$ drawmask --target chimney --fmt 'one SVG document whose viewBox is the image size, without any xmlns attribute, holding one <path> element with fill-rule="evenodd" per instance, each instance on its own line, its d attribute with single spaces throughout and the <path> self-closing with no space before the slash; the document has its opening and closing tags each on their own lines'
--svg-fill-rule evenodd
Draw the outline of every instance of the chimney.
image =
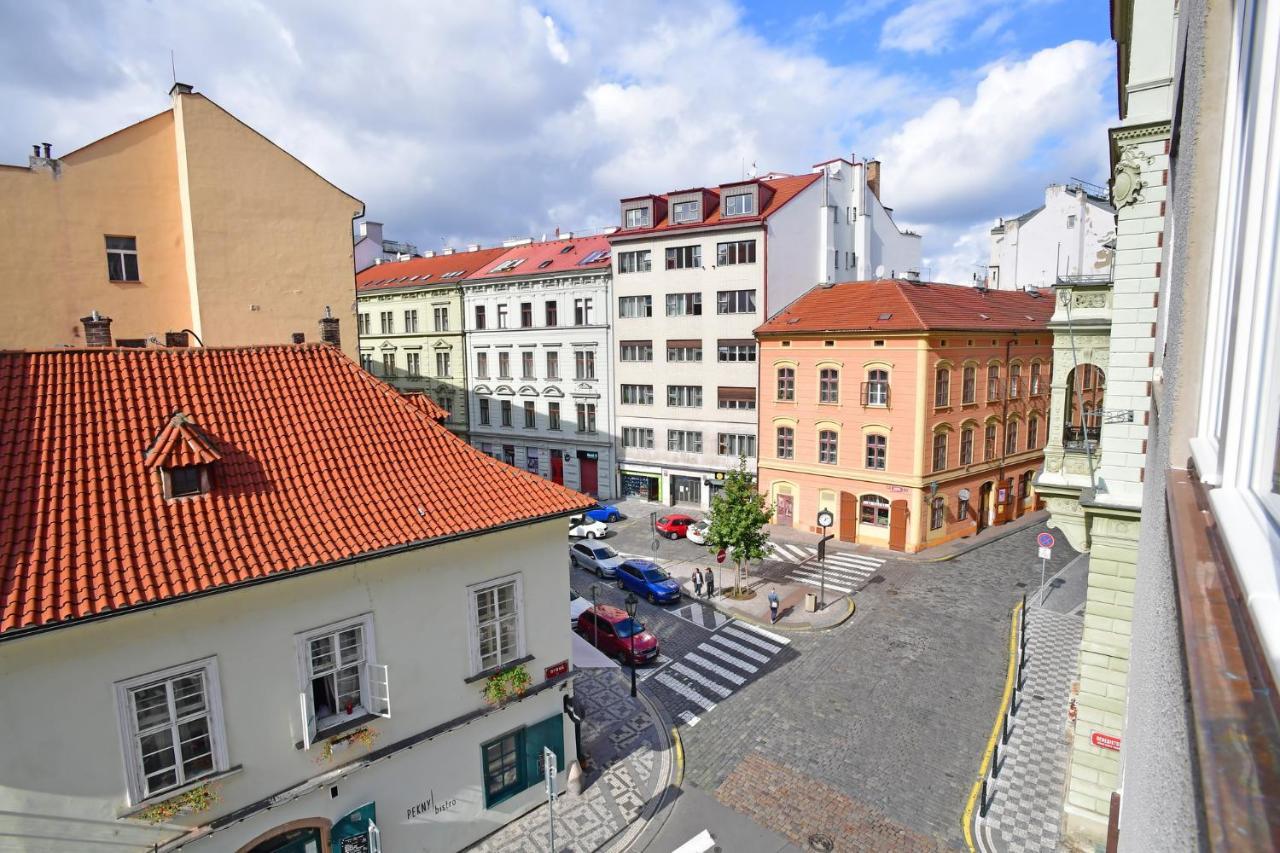
<svg viewBox="0 0 1280 853">
<path fill-rule="evenodd" d="M 467 252 L 474 252 L 479 251 L 481 244 L 475 243 L 467 245 Z"/>
<path fill-rule="evenodd" d="M 95 310 L 88 316 L 81 318 L 85 337 L 85 345 L 89 347 L 111 347 L 113 343 L 110 330 L 111 318 L 102 316 Z"/>
<path fill-rule="evenodd" d="M 47 142 L 42 143 L 43 153 L 43 157 L 46 159 L 51 159 L 51 143 Z"/>
<path fill-rule="evenodd" d="M 869 160 L 866 165 L 866 185 L 879 201 L 880 197 L 881 163 L 877 160 Z"/>
<path fill-rule="evenodd" d="M 333 317 L 329 306 L 325 307 L 325 316 L 319 321 L 320 329 L 320 337 L 322 342 L 328 344 L 339 347 L 341 346 L 339 323 L 339 319 Z"/>
<path fill-rule="evenodd" d="M 451 255 L 455 253 L 455 249 L 451 247 L 442 250 L 441 255 Z"/>
<path fill-rule="evenodd" d="M 292 332 L 292 343 L 296 345 L 305 343 L 305 334 L 302 332 Z"/>
<path fill-rule="evenodd" d="M 194 90 L 190 84 L 175 82 L 169 91 L 170 97 L 175 97 L 182 94 L 192 94 Z"/>
<path fill-rule="evenodd" d="M 383 240 L 383 223 L 367 220 L 360 222 L 359 231 L 361 237 L 370 239 L 375 242 L 381 243 Z"/>
<path fill-rule="evenodd" d="M 167 331 L 165 334 L 165 346 L 169 348 L 185 348 L 189 346 L 189 336 L 186 330 L 180 331 Z"/>
</svg>

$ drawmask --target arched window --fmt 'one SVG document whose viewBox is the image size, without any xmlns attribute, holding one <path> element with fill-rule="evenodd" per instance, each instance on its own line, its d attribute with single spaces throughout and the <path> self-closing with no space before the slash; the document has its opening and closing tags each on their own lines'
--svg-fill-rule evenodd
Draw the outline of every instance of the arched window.
<svg viewBox="0 0 1280 853">
<path fill-rule="evenodd" d="M 1042 391 L 1041 375 L 1042 365 L 1040 361 L 1035 361 L 1031 364 L 1030 373 L 1030 396 L 1037 396 L 1041 395 Z"/>
<path fill-rule="evenodd" d="M 867 381 L 863 383 L 862 394 L 862 406 L 889 406 L 889 376 L 888 371 L 880 369 L 874 369 L 867 372 Z"/>
<path fill-rule="evenodd" d="M 1086 363 L 1078 365 L 1069 372 L 1067 379 L 1068 398 L 1064 421 L 1064 446 L 1068 449 L 1085 449 L 1087 442 L 1090 447 L 1096 447 L 1100 437 L 1104 404 L 1106 377 L 1102 370 L 1094 365 Z"/>
<path fill-rule="evenodd" d="M 784 367 L 777 370 L 777 401 L 794 401 L 795 397 L 795 369 L 788 367 Z"/>
<path fill-rule="evenodd" d="M 824 464 L 837 464 L 838 458 L 838 434 L 832 430 L 823 430 L 819 432 L 818 441 L 819 446 L 818 461 Z"/>
<path fill-rule="evenodd" d="M 934 404 L 935 408 L 940 408 L 949 406 L 950 382 L 950 369 L 944 367 L 940 367 L 936 369 L 935 378 L 935 400 Z"/>
<path fill-rule="evenodd" d="M 947 453 L 948 435 L 944 430 L 934 433 L 932 450 L 933 452 L 932 463 L 932 472 L 938 472 L 947 469 Z"/>
<path fill-rule="evenodd" d="M 819 374 L 819 403 L 839 403 L 839 370 L 832 368 L 822 368 Z"/>
<path fill-rule="evenodd" d="M 776 431 L 777 441 L 777 458 L 782 459 L 794 459 L 794 431 L 793 427 L 779 426 Z"/>
<path fill-rule="evenodd" d="M 1033 450 L 1037 449 L 1038 443 L 1038 417 L 1033 416 L 1028 418 L 1027 445 L 1027 450 Z"/>
<path fill-rule="evenodd" d="M 967 365 L 963 368 L 962 389 L 962 404 L 971 404 L 975 402 L 976 398 L 976 366 L 972 365 Z"/>
<path fill-rule="evenodd" d="M 887 462 L 887 436 L 874 434 L 866 435 L 866 468 L 873 470 L 885 470 Z"/>
<path fill-rule="evenodd" d="M 998 426 L 994 421 L 986 425 L 984 436 L 984 461 L 991 461 L 997 458 L 997 450 Z"/>
<path fill-rule="evenodd" d="M 1005 455 L 1011 455 L 1018 452 L 1018 433 L 1019 429 L 1017 421 L 1011 421 L 1006 425 L 1005 444 Z"/>
<path fill-rule="evenodd" d="M 945 523 L 945 499 L 941 496 L 937 496 L 932 501 L 930 519 L 930 530 L 936 530 L 942 528 Z"/>
<path fill-rule="evenodd" d="M 973 427 L 966 425 L 961 429 L 960 450 L 960 464 L 965 465 L 973 464 L 973 453 L 974 431 Z"/>
<path fill-rule="evenodd" d="M 875 495 L 864 495 L 860 502 L 860 523 L 880 527 L 889 527 L 890 504 L 887 498 Z"/>
<path fill-rule="evenodd" d="M 1008 395 L 1010 399 L 1015 399 L 1021 397 L 1021 377 L 1022 365 L 1019 363 L 1014 363 L 1010 365 Z"/>
<path fill-rule="evenodd" d="M 988 366 L 987 379 L 987 401 L 990 402 L 1000 400 L 1000 368 L 998 363 L 993 363 Z"/>
</svg>

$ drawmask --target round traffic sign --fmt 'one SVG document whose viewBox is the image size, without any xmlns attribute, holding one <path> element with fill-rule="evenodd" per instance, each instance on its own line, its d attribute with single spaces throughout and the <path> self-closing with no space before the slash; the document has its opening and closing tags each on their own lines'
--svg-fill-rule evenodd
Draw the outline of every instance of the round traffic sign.
<svg viewBox="0 0 1280 853">
<path fill-rule="evenodd" d="M 726 558 L 726 549 L 722 548 L 718 552 L 716 556 L 716 561 L 719 563 L 723 563 Z"/>
<path fill-rule="evenodd" d="M 1055 543 L 1055 539 L 1051 533 L 1043 532 L 1037 536 L 1037 543 L 1040 547 L 1047 548 L 1052 548 Z"/>
</svg>

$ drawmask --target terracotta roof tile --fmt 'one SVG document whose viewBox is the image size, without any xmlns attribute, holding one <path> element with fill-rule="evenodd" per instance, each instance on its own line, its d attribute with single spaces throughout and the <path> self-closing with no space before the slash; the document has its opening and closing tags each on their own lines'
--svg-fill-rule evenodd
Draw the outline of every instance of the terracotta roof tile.
<svg viewBox="0 0 1280 853">
<path fill-rule="evenodd" d="M 124 349 L 0 352 L 0 533 L 0 632 L 45 626 L 364 555 L 384 549 L 588 508 L 594 500 L 479 453 L 433 420 L 430 401 L 412 401 L 367 374 L 334 347 L 315 345 L 217 349 Z M 165 501 L 147 449 L 179 441 L 192 425 L 220 457 L 212 462 L 213 490 L 204 496 Z M 210 458 L 185 444 L 175 461 Z"/>
<path fill-rule="evenodd" d="M 608 237 L 601 235 L 575 239 L 568 238 L 529 243 L 511 248 L 467 277 L 473 279 L 505 278 L 610 267 L 610 246 Z M 516 261 L 520 262 L 508 269 L 502 268 Z M 595 259 L 589 263 L 583 263 L 589 256 Z"/>
<path fill-rule="evenodd" d="M 689 223 L 672 223 L 669 218 L 670 211 L 649 228 L 622 229 L 613 235 L 614 239 L 628 238 L 652 233 L 690 230 L 723 224 L 747 224 L 760 222 L 772 214 L 821 177 L 821 172 L 769 179 L 762 179 L 758 182 L 772 188 L 773 194 L 759 214 L 752 216 L 735 216 L 725 219 L 721 217 L 720 194 L 717 188 L 707 188 L 716 204 L 701 221 Z M 675 193 L 658 196 L 664 199 Z M 741 185 L 748 182 L 737 182 Z"/>
<path fill-rule="evenodd" d="M 381 263 L 361 271 L 356 277 L 356 290 L 360 293 L 398 288 L 456 284 L 477 270 L 490 268 L 490 262 L 509 251 L 502 246 L 474 251 L 456 252 L 449 254 L 439 254 L 429 258 L 415 258 L 403 261 Z"/>
</svg>

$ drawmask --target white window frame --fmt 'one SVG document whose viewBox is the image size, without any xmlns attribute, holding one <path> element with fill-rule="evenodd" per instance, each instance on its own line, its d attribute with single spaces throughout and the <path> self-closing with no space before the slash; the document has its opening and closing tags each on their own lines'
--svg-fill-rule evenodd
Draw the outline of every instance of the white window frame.
<svg viewBox="0 0 1280 853">
<path fill-rule="evenodd" d="M 166 798 L 194 785 L 200 780 L 226 771 L 230 766 L 224 722 L 220 683 L 216 655 L 116 682 L 115 689 L 123 762 L 126 774 L 129 806 L 133 806 L 148 800 Z M 145 792 L 145 784 L 136 728 L 137 724 L 130 695 L 131 691 L 154 683 L 171 680 L 200 670 L 204 676 L 214 765 L 212 770 L 190 780 L 181 781 L 178 785 L 150 793 Z M 177 767 L 181 774 L 180 761 Z"/>
<path fill-rule="evenodd" d="M 635 207 L 626 209 L 624 216 L 624 224 L 626 228 L 637 228 L 650 227 L 650 215 L 648 207 Z"/>
<path fill-rule="evenodd" d="M 701 201 L 696 199 L 692 199 L 679 202 L 672 205 L 672 223 L 694 222 L 701 221 L 702 217 L 702 208 Z"/>
<path fill-rule="evenodd" d="M 365 715 L 372 715 L 389 718 L 391 714 L 387 665 L 379 663 L 372 613 L 363 614 L 294 634 L 298 667 L 300 712 L 302 716 L 302 749 L 308 749 L 330 730 Z M 321 636 L 335 634 L 356 626 L 361 627 L 364 657 L 360 670 L 360 686 L 361 704 L 354 709 L 352 715 L 334 717 L 336 721 L 321 728 L 314 709 L 312 699 L 312 681 L 310 663 L 310 641 Z"/>
<path fill-rule="evenodd" d="M 725 196 L 725 209 L 724 216 L 728 217 L 754 215 L 755 211 L 754 197 L 752 193 L 747 192 L 729 194 Z M 735 210 L 734 200 L 742 200 L 743 203 L 737 206 Z"/>
<path fill-rule="evenodd" d="M 468 640 L 471 675 L 478 675 L 486 670 L 482 669 L 479 643 L 480 635 L 480 626 L 478 621 L 477 600 L 480 593 L 514 582 L 517 617 L 516 652 L 507 661 L 503 662 L 500 655 L 498 664 L 489 669 L 498 671 L 515 661 L 526 657 L 525 611 L 522 574 L 517 573 L 467 586 L 466 591 L 466 608 L 468 624 Z"/>
</svg>

